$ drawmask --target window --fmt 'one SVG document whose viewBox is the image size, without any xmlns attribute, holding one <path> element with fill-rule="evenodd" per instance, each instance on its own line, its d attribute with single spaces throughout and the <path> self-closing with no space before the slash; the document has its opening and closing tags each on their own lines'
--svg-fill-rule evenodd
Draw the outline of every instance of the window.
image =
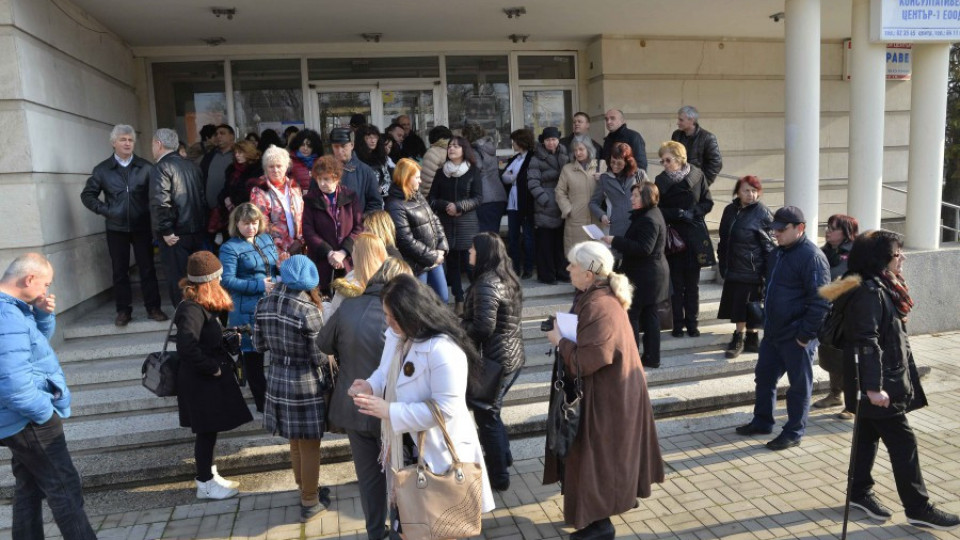
<svg viewBox="0 0 960 540">
<path fill-rule="evenodd" d="M 234 122 L 237 129 L 237 138 L 242 140 L 249 131 L 259 133 L 270 127 L 281 134 L 288 125 L 304 126 L 300 59 L 277 59 L 275 60 L 259 60 L 231 61 L 231 68 L 234 102 Z"/>
<path fill-rule="evenodd" d="M 511 149 L 511 144 L 509 136 L 511 131 L 510 92 L 507 56 L 446 56 L 446 67 L 448 115 L 449 126 L 452 130 L 461 128 L 465 122 L 477 122 L 484 128 L 499 149 Z"/>
<path fill-rule="evenodd" d="M 522 93 L 524 126 L 531 129 L 535 135 L 539 135 L 545 127 L 558 127 L 564 137 L 572 132 L 572 92 L 568 90 L 540 89 L 524 89 Z"/>
<path fill-rule="evenodd" d="M 308 59 L 308 78 L 312 81 L 375 79 L 422 78 L 439 78 L 439 58 L 435 56 L 425 57 L 390 57 L 368 58 L 342 58 Z"/>
<path fill-rule="evenodd" d="M 575 79 L 575 56 L 571 55 L 526 55 L 518 57 L 519 80 L 566 80 Z"/>
<path fill-rule="evenodd" d="M 206 124 L 219 124 L 227 121 L 227 111 L 223 61 L 203 62 L 154 63 L 152 67 L 158 127 L 174 128 L 182 141 L 189 145 L 199 141 L 199 129 Z"/>
</svg>

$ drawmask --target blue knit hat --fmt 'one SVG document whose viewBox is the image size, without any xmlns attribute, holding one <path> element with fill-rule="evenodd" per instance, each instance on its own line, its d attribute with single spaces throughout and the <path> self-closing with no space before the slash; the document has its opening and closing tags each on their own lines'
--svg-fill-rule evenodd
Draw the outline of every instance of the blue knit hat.
<svg viewBox="0 0 960 540">
<path fill-rule="evenodd" d="M 291 289 L 298 290 L 310 290 L 316 288 L 319 283 L 319 276 L 318 271 L 315 265 L 307 256 L 298 254 L 292 256 L 280 265 L 280 274 L 284 285 Z"/>
</svg>

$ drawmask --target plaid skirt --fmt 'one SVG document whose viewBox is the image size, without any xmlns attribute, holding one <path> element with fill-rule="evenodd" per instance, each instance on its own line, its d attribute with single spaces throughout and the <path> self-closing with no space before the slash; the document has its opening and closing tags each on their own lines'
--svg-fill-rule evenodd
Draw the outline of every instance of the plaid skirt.
<svg viewBox="0 0 960 540">
<path fill-rule="evenodd" d="M 285 366 L 281 361 L 270 365 L 266 376 L 267 382 L 263 420 L 265 430 L 273 434 L 289 439 L 321 439 L 326 429 L 326 406 L 324 397 L 330 379 L 325 374 L 323 368 L 309 363 L 295 363 Z"/>
</svg>

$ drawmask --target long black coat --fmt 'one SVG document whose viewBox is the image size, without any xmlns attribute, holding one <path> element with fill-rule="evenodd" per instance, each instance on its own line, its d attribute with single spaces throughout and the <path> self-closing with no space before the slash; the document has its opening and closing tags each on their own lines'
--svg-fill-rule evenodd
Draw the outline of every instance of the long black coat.
<svg viewBox="0 0 960 540">
<path fill-rule="evenodd" d="M 770 253 L 775 249 L 776 245 L 767 231 L 773 219 L 769 210 L 763 203 L 758 201 L 745 207 L 741 206 L 740 199 L 736 199 L 724 208 L 720 224 L 717 254 L 720 274 L 727 281 L 750 284 L 760 284 L 766 273 L 766 261 Z"/>
<path fill-rule="evenodd" d="M 174 320 L 177 328 L 176 342 L 179 358 L 177 398 L 181 427 L 191 427 L 194 433 L 205 433 L 229 431 L 253 419 L 232 370 L 232 359 L 223 347 L 222 328 L 218 318 L 193 301 L 185 300 L 176 311 Z M 213 376 L 220 369 L 220 376 Z"/>
<path fill-rule="evenodd" d="M 710 212 L 714 204 L 705 178 L 701 170 L 692 164 L 689 173 L 680 182 L 673 182 L 665 171 L 656 176 L 655 181 L 660 193 L 659 207 L 667 224 L 675 228 L 687 245 L 687 249 L 682 253 L 667 257 L 671 266 L 678 264 L 693 268 L 715 265 L 715 252 L 703 217 Z"/>
<path fill-rule="evenodd" d="M 472 283 L 466 294 L 462 325 L 483 358 L 493 360 L 503 366 L 505 374 L 513 373 L 524 365 L 525 358 L 521 327 L 522 309 L 520 291 L 513 291 L 493 272 L 485 272 Z"/>
<path fill-rule="evenodd" d="M 898 313 L 886 284 L 876 278 L 862 279 L 860 275 L 852 274 L 821 288 L 821 295 L 834 302 L 834 309 L 842 310 L 843 316 L 845 398 L 849 409 L 854 409 L 858 384 L 863 393 L 859 411 L 863 418 L 888 418 L 927 406 L 927 401 L 914 360 L 905 325 Z M 876 391 L 885 390 L 890 397 L 890 406 L 885 408 L 872 405 L 866 397 L 867 390 Z M 859 377 L 854 362 L 854 354 L 859 355 Z"/>
<path fill-rule="evenodd" d="M 661 211 L 656 207 L 631 211 L 630 224 L 624 236 L 614 236 L 612 247 L 623 254 L 620 270 L 633 284 L 636 290 L 634 298 L 641 303 L 635 307 L 640 307 L 659 303 L 669 299 L 669 269 L 664 252 L 666 237 L 666 225 Z"/>
<path fill-rule="evenodd" d="M 403 190 L 395 184 L 390 187 L 386 208 L 394 223 L 396 230 L 396 245 L 404 259 L 411 267 L 415 275 L 436 266 L 441 254 L 449 250 L 447 240 L 442 226 L 438 218 L 431 209 L 425 198 L 417 191 L 410 200 L 405 200 Z"/>
<path fill-rule="evenodd" d="M 354 380 L 368 378 L 379 366 L 383 350 L 387 325 L 382 309 L 381 293 L 384 283 L 368 283 L 362 295 L 354 298 L 346 298 L 321 329 L 317 342 L 320 350 L 337 358 L 339 367 L 338 380 L 332 394 L 329 413 L 331 424 L 349 430 L 379 432 L 381 420 L 360 413 L 347 391 Z"/>
<path fill-rule="evenodd" d="M 531 159 L 527 173 L 527 185 L 534 202 L 534 221 L 536 227 L 551 228 L 558 228 L 563 226 L 562 213 L 557 203 L 556 196 L 556 189 L 562 169 L 569 161 L 566 147 L 559 144 L 555 152 L 550 153 L 542 143 L 538 143 Z"/>
<path fill-rule="evenodd" d="M 687 136 L 685 132 L 679 129 L 674 131 L 671 137 L 672 141 L 680 142 L 686 149 L 688 162 L 702 169 L 709 185 L 712 184 L 722 168 L 722 160 L 716 136 L 710 132 L 697 125 L 693 135 Z"/>
<path fill-rule="evenodd" d="M 453 178 L 448 177 L 442 167 L 437 171 L 429 194 L 427 198 L 434 212 L 439 218 L 451 250 L 468 250 L 472 244 L 473 237 L 480 231 L 476 211 L 482 201 L 482 178 L 480 170 L 472 164 L 467 171 L 459 177 Z M 458 212 L 462 213 L 458 216 L 450 216 L 445 209 L 449 203 L 454 203 Z"/>
</svg>

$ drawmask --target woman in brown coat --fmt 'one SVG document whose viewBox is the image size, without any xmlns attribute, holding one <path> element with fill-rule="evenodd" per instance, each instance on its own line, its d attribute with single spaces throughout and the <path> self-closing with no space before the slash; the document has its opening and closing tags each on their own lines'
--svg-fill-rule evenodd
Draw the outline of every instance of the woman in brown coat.
<svg viewBox="0 0 960 540">
<path fill-rule="evenodd" d="M 631 302 L 632 288 L 625 276 L 612 272 L 614 258 L 609 249 L 599 242 L 591 241 L 576 244 L 568 254 L 571 282 L 581 292 L 577 297 L 572 311 L 578 318 L 575 341 L 561 337 L 556 325 L 546 336 L 556 346 L 566 374 L 575 374 L 578 367 L 582 378 L 581 419 L 578 432 L 566 459 L 561 461 L 548 452 L 545 460 L 544 485 L 560 481 L 562 485 L 564 520 L 578 530 L 570 536 L 572 540 L 614 538 L 615 531 L 609 517 L 637 507 L 636 497 L 647 498 L 651 493 L 651 484 L 664 482 L 664 469 L 644 372 L 626 310 Z"/>
</svg>

